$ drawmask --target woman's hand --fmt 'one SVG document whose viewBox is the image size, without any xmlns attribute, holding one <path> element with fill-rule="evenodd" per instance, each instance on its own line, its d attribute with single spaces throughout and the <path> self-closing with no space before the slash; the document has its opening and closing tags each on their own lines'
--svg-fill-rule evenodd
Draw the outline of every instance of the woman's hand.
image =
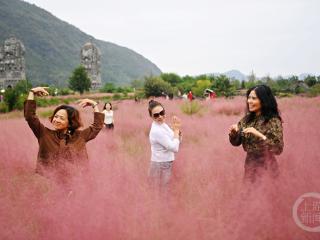
<svg viewBox="0 0 320 240">
<path fill-rule="evenodd" d="M 176 130 L 179 131 L 181 127 L 181 121 L 178 117 L 174 116 L 173 115 L 172 122 L 172 128 L 175 132 Z"/>
<path fill-rule="evenodd" d="M 47 96 L 49 95 L 48 90 L 47 92 L 48 87 L 34 87 L 36 88 L 32 88 L 29 92 L 28 98 L 26 99 L 30 100 L 34 100 L 34 96 L 40 96 L 38 97 Z"/>
<path fill-rule="evenodd" d="M 94 108 L 95 112 L 99 112 L 98 105 L 97 107 L 98 103 L 97 102 L 90 99 L 80 99 L 82 100 L 78 100 L 77 103 L 80 106 L 84 108 L 88 106 L 92 106 Z"/>
<path fill-rule="evenodd" d="M 248 127 L 250 128 L 245 128 L 243 131 L 243 133 L 247 134 L 249 133 L 253 134 L 253 135 L 258 137 L 264 140 L 266 139 L 266 136 L 264 135 L 253 127 Z"/>
<path fill-rule="evenodd" d="M 77 104 L 82 107 L 93 106 L 97 104 L 98 103 L 90 99 L 81 99 L 77 101 Z"/>
<path fill-rule="evenodd" d="M 236 124 L 234 124 L 230 126 L 229 130 L 230 134 L 234 134 L 238 132 L 239 130 L 238 125 Z"/>
</svg>

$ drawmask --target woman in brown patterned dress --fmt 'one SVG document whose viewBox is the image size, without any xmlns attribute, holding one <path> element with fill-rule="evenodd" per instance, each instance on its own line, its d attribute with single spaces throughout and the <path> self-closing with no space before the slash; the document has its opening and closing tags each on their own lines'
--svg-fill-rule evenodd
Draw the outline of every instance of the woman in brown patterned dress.
<svg viewBox="0 0 320 240">
<path fill-rule="evenodd" d="M 245 171 L 244 178 L 254 183 L 259 176 L 266 172 L 270 173 L 272 177 L 276 177 L 279 173 L 278 166 L 275 155 L 279 155 L 282 153 L 284 144 L 283 141 L 283 135 L 282 120 L 280 116 L 276 100 L 269 87 L 265 85 L 260 85 L 253 87 L 247 91 L 247 114 L 240 120 L 238 124 L 235 124 L 230 127 L 229 140 L 233 146 L 237 146 L 242 145 L 247 154 L 245 162 Z"/>
</svg>

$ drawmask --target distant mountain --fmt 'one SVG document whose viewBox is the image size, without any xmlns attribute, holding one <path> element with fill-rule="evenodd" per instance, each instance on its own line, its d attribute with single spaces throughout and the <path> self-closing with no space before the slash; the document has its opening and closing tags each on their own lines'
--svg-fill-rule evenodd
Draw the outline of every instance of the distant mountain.
<svg viewBox="0 0 320 240">
<path fill-rule="evenodd" d="M 26 68 L 27 76 L 33 84 L 44 83 L 61 85 L 67 85 L 67 80 L 71 74 L 72 70 L 80 64 L 80 50 L 83 45 L 91 39 L 94 44 L 101 50 L 102 57 L 101 62 L 102 82 L 112 82 L 119 85 L 129 84 L 132 80 L 141 78 L 147 75 L 157 75 L 161 74 L 161 70 L 153 63 L 141 55 L 129 49 L 112 43 L 94 39 L 93 37 L 81 31 L 77 28 L 57 18 L 47 11 L 36 6 L 19 0 L 0 0 L 0 41 L 2 42 L 9 37 L 13 36 L 22 41 L 26 49 Z"/>
<path fill-rule="evenodd" d="M 236 79 L 242 81 L 243 81 L 247 80 L 247 76 L 239 71 L 237 70 L 232 70 L 228 71 L 224 73 L 223 74 L 232 79 Z"/>
<path fill-rule="evenodd" d="M 237 70 L 232 70 L 222 73 L 213 73 L 208 75 L 214 75 L 216 76 L 221 75 L 225 75 L 229 78 L 231 79 L 235 79 L 241 81 L 245 81 L 247 80 L 247 76 L 239 71 Z"/>
</svg>

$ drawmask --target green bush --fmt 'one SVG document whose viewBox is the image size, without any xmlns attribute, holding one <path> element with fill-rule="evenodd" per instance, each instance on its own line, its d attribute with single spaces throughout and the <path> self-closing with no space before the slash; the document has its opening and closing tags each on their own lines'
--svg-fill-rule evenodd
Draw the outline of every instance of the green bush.
<svg viewBox="0 0 320 240">
<path fill-rule="evenodd" d="M 71 89 L 67 88 L 61 88 L 60 90 L 59 88 L 58 94 L 65 96 L 65 95 L 69 95 L 74 93 Z"/>
<path fill-rule="evenodd" d="M 117 93 L 113 95 L 113 100 L 118 100 L 122 99 L 122 95 L 118 93 Z"/>
<path fill-rule="evenodd" d="M 17 99 L 14 106 L 14 109 L 22 110 L 24 107 L 24 103 L 27 97 L 25 94 L 21 94 Z"/>
<path fill-rule="evenodd" d="M 38 108 L 39 107 L 47 107 L 53 105 L 58 105 L 60 102 L 60 100 L 56 98 L 47 98 L 49 99 L 41 98 L 37 98 L 36 100 Z"/>
<path fill-rule="evenodd" d="M 147 97 L 154 96 L 156 97 L 163 96 L 163 94 L 168 94 L 166 95 L 173 94 L 173 89 L 171 85 L 160 78 L 151 76 L 152 77 L 146 77 L 145 80 L 144 88 L 145 94 Z"/>
<path fill-rule="evenodd" d="M 6 103 L 4 102 L 0 102 L 0 113 L 5 113 L 9 111 L 9 109 Z"/>
<path fill-rule="evenodd" d="M 181 108 L 182 112 L 188 115 L 192 115 L 200 112 L 203 108 L 203 106 L 197 101 L 193 101 L 189 102 L 190 101 L 183 103 L 181 106 Z"/>
<path fill-rule="evenodd" d="M 277 96 L 281 98 L 282 97 L 293 97 L 293 94 L 292 93 L 280 92 L 276 94 L 278 95 Z"/>
<path fill-rule="evenodd" d="M 10 111 L 14 110 L 14 107 L 17 101 L 19 95 L 18 92 L 11 88 L 7 88 L 9 89 L 6 89 L 4 96 L 4 100 L 8 107 L 9 112 Z"/>
<path fill-rule="evenodd" d="M 308 96 L 314 97 L 320 95 L 320 83 L 316 83 L 318 84 L 313 85 L 310 89 Z"/>
<path fill-rule="evenodd" d="M 116 88 L 113 83 L 105 83 L 105 84 L 100 90 L 100 92 L 108 93 L 112 93 L 115 92 Z"/>
</svg>

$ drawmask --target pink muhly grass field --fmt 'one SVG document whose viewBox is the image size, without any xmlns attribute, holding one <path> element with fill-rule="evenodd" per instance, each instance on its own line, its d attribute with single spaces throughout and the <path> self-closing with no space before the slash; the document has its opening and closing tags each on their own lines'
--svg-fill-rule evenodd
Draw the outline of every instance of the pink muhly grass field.
<svg viewBox="0 0 320 240">
<path fill-rule="evenodd" d="M 173 239 L 284 239 L 319 239 L 319 233 L 309 233 L 299 228 L 295 223 L 292 216 L 292 208 L 298 197 L 307 192 L 320 192 L 320 153 L 319 149 L 320 135 L 318 122 L 320 118 L 320 98 L 286 98 L 278 100 L 283 119 L 285 148 L 283 153 L 277 157 L 281 172 L 279 179 L 270 181 L 266 176 L 259 185 L 247 186 L 242 182 L 245 153 L 241 147 L 233 147 L 228 141 L 228 130 L 230 125 L 240 120 L 244 114 L 245 104 L 245 97 L 238 97 L 230 100 L 218 99 L 213 102 L 201 102 L 202 108 L 198 114 L 186 115 L 181 110 L 182 101 L 159 100 L 165 105 L 168 123 L 174 114 L 182 119 L 183 142 L 175 161 L 170 195 L 168 199 L 157 198 L 149 187 L 147 180 L 150 157 L 150 147 L 148 137 L 151 122 L 147 109 L 147 101 L 136 103 L 132 101 L 114 102 L 115 110 L 115 128 L 113 132 L 103 129 L 97 138 L 87 144 L 90 161 L 90 177 L 75 178 L 73 185 L 73 192 L 71 196 L 52 181 L 34 173 L 38 146 L 36 140 L 24 119 L 0 120 L 0 239 L 136 239 L 140 240 Z M 91 108 L 80 111 L 86 126 L 91 123 L 93 116 Z M 48 119 L 41 119 L 46 126 L 50 126 Z"/>
</svg>

